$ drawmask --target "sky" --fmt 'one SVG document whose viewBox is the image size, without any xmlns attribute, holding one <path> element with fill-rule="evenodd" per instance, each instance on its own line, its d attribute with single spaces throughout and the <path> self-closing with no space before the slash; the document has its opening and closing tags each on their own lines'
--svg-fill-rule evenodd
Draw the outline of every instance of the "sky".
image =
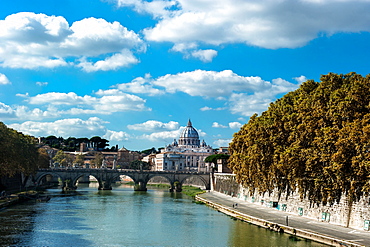
<svg viewBox="0 0 370 247">
<path fill-rule="evenodd" d="M 309 79 L 320 81 L 320 76 L 331 72 L 341 74 L 355 72 L 365 76 L 369 74 L 370 56 L 370 0 L 147 0 L 0 0 L 0 120 L 9 127 L 32 136 L 87 137 L 100 136 L 110 141 L 110 146 L 117 145 L 133 150 L 141 150 L 164 147 L 178 137 L 190 118 L 201 139 L 215 148 L 228 146 L 233 136 L 255 113 L 260 114 L 268 109 L 269 104 L 289 92 L 297 89 L 301 83 Z"/>
</svg>

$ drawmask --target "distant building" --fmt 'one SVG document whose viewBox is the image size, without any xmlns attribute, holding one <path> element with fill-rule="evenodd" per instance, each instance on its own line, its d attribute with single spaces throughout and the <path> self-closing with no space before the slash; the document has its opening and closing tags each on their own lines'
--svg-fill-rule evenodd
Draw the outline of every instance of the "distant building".
<svg viewBox="0 0 370 247">
<path fill-rule="evenodd" d="M 212 147 L 206 144 L 204 140 L 200 142 L 199 136 L 197 131 L 192 125 L 191 121 L 189 120 L 187 125 L 181 134 L 177 143 L 176 138 L 172 144 L 167 145 L 160 153 L 150 157 L 147 159 L 151 162 L 155 161 L 152 169 L 161 171 L 161 170 L 184 171 L 194 171 L 205 172 L 210 171 L 210 167 L 204 162 L 205 158 L 210 155 L 214 154 Z"/>
<path fill-rule="evenodd" d="M 90 166 L 95 157 L 95 155 L 99 153 L 101 154 L 103 159 L 102 164 L 102 168 L 118 169 L 119 168 L 124 169 L 128 169 L 133 161 L 140 160 L 142 159 L 144 155 L 138 152 L 128 150 L 124 147 L 115 152 L 104 151 L 102 152 L 90 150 L 86 151 L 86 145 L 82 142 L 80 148 L 81 146 L 80 152 L 63 152 L 71 156 L 74 158 L 78 155 L 84 155 L 84 168 L 93 168 Z"/>
<path fill-rule="evenodd" d="M 220 173 L 232 173 L 232 171 L 228 166 L 228 160 L 224 159 L 218 159 L 217 162 L 217 172 Z"/>
</svg>

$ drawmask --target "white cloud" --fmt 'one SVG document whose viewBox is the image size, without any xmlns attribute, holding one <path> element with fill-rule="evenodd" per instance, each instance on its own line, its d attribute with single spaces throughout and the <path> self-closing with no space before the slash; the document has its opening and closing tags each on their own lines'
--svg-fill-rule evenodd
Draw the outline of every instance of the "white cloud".
<svg viewBox="0 0 370 247">
<path fill-rule="evenodd" d="M 174 75 L 168 74 L 158 78 L 151 83 L 157 86 L 164 87 L 168 93 L 184 92 L 192 96 L 213 97 L 218 97 L 228 95 L 235 91 L 249 91 L 264 90 L 272 87 L 269 82 L 263 80 L 259 77 L 244 77 L 236 74 L 230 70 L 226 70 L 219 72 L 214 71 L 194 70 L 196 71 L 179 73 Z"/>
<path fill-rule="evenodd" d="M 191 55 L 194 57 L 199 59 L 204 62 L 211 62 L 216 55 L 217 57 L 217 53 L 219 53 L 215 50 L 209 49 L 205 50 L 198 50 L 191 52 Z"/>
<path fill-rule="evenodd" d="M 216 147 L 228 147 L 230 142 L 233 140 L 231 139 L 219 139 L 215 141 L 214 140 L 213 145 Z"/>
<path fill-rule="evenodd" d="M 164 75 L 155 79 L 150 77 L 150 75 L 146 75 L 145 78 L 139 77 L 129 83 L 119 84 L 115 86 L 119 89 L 112 89 L 105 91 L 100 90 L 96 93 L 102 95 L 109 93 L 116 94 L 122 91 L 137 93 L 141 92 L 151 95 L 159 95 L 165 92 L 173 94 L 178 92 L 182 92 L 192 96 L 197 96 L 219 100 L 227 101 L 226 107 L 212 108 L 206 105 L 199 110 L 206 111 L 214 110 L 219 111 L 228 109 L 234 114 L 239 114 L 243 116 L 248 116 L 266 110 L 269 104 L 286 93 L 297 89 L 299 84 L 289 82 L 280 78 L 274 79 L 270 81 L 266 81 L 259 77 L 247 77 L 239 75 L 230 70 L 219 71 L 213 71 L 195 70 L 195 71 Z M 299 81 L 305 79 L 302 76 L 294 79 Z"/>
<path fill-rule="evenodd" d="M 47 136 L 52 135 L 65 137 L 76 136 L 84 136 L 88 137 L 97 136 L 102 136 L 106 134 L 107 130 L 104 125 L 106 122 L 96 117 L 91 117 L 90 119 L 84 120 L 78 118 L 64 119 L 58 120 L 54 122 L 37 122 L 29 121 L 19 124 L 10 124 L 9 127 L 30 135 L 35 136 Z"/>
<path fill-rule="evenodd" d="M 213 122 L 212 127 L 215 128 L 227 128 L 227 126 L 225 126 L 221 124 L 220 124 L 217 122 Z"/>
<path fill-rule="evenodd" d="M 126 132 L 120 131 L 116 131 L 110 130 L 105 126 L 108 122 L 96 117 L 91 117 L 85 120 L 78 118 L 73 118 L 63 119 L 57 120 L 53 122 L 42 122 L 28 121 L 21 123 L 16 123 L 8 125 L 9 127 L 19 131 L 23 133 L 38 137 L 39 136 L 50 136 L 48 135 L 60 136 L 64 138 L 73 137 L 86 137 L 90 138 L 94 136 L 100 136 L 110 141 L 117 141 L 115 142 L 126 141 L 133 137 Z"/>
<path fill-rule="evenodd" d="M 206 106 L 199 109 L 202 111 L 209 111 L 213 109 L 210 107 Z"/>
<path fill-rule="evenodd" d="M 29 109 L 27 106 L 17 105 L 12 107 L 0 102 L 0 115 L 1 119 L 5 119 L 32 120 L 40 120 L 46 118 L 59 117 L 60 115 L 53 107 L 49 107 L 45 110 L 42 110 L 38 108 L 33 109 Z"/>
<path fill-rule="evenodd" d="M 292 78 L 297 81 L 298 83 L 302 83 L 308 80 L 307 79 L 305 76 L 301 75 L 302 76 Z"/>
<path fill-rule="evenodd" d="M 171 50 L 177 52 L 184 52 L 188 50 L 193 50 L 197 48 L 199 46 L 194 42 L 190 43 L 177 43 L 173 46 Z"/>
<path fill-rule="evenodd" d="M 73 115 L 88 114 L 92 115 L 96 114 L 109 115 L 117 112 L 136 111 L 151 111 L 151 109 L 145 106 L 146 101 L 138 96 L 124 93 L 118 90 L 107 91 L 99 90 L 97 94 L 102 97 L 96 97 L 88 95 L 80 96 L 73 92 L 65 93 L 51 92 L 37 95 L 32 97 L 27 94 L 17 94 L 17 96 L 25 98 L 25 101 L 30 105 L 21 105 L 9 106 L 0 102 L 0 113 L 3 119 L 11 119 L 16 118 L 20 120 L 42 120 L 46 118 L 56 118 L 65 115 Z M 41 108 L 31 108 L 29 107 L 37 104 Z"/>
<path fill-rule="evenodd" d="M 155 132 L 147 135 L 143 135 L 137 138 L 148 140 L 154 142 L 162 142 L 166 144 L 166 145 L 172 142 L 173 140 L 178 138 L 181 132 L 179 131 L 181 130 L 176 130 L 172 131 L 169 131 Z"/>
<path fill-rule="evenodd" d="M 285 0 L 277 1 L 263 0 L 259 1 L 249 0 L 176 0 L 177 5 L 171 1 L 153 1 L 159 4 L 177 7 L 161 8 L 161 12 L 145 8 L 151 1 L 130 1 L 137 11 L 153 14 L 159 21 L 155 26 L 144 30 L 145 38 L 150 41 L 180 43 L 192 43 L 218 45 L 228 43 L 244 43 L 250 45 L 272 49 L 283 48 L 294 48 L 303 46 L 320 34 L 325 34 L 329 35 L 340 32 L 353 32 L 370 31 L 370 16 L 367 14 L 370 8 L 370 1 L 358 0 L 351 1 L 339 0 L 309 0 L 293 1 Z M 120 3 L 128 1 L 118 0 Z"/>
<path fill-rule="evenodd" d="M 250 116 L 256 113 L 260 113 L 266 110 L 271 102 L 275 100 L 271 97 L 264 97 L 264 95 L 259 93 L 254 95 L 249 95 L 244 93 L 241 93 L 237 94 L 232 94 L 229 100 L 230 108 L 231 113 L 240 115 L 245 116 Z"/>
<path fill-rule="evenodd" d="M 120 53 L 117 53 L 111 56 L 112 57 L 108 57 L 104 60 L 101 60 L 94 63 L 92 62 L 87 62 L 86 57 L 80 58 L 80 62 L 77 66 L 77 67 L 81 67 L 85 72 L 95 72 L 100 70 L 103 71 L 116 70 L 122 67 L 126 67 L 132 64 L 135 64 L 139 62 L 137 58 L 128 50 L 124 50 Z"/>
<path fill-rule="evenodd" d="M 155 18 L 159 17 L 163 18 L 164 16 L 171 15 L 171 11 L 168 10 L 173 7 L 174 7 L 179 3 L 176 1 L 171 1 L 165 0 L 167 1 L 159 0 L 150 1 L 134 0 L 117 0 L 117 4 L 119 8 L 120 7 L 132 6 L 135 10 L 136 11 L 140 13 L 148 13 L 152 14 Z"/>
<path fill-rule="evenodd" d="M 229 125 L 230 128 L 233 129 L 240 129 L 243 125 L 241 123 L 237 122 L 230 122 Z"/>
<path fill-rule="evenodd" d="M 213 108 L 206 106 L 199 109 L 202 111 L 209 111 L 213 110 L 218 111 L 225 110 L 228 108 L 224 107 Z"/>
<path fill-rule="evenodd" d="M 110 95 L 106 94 L 101 97 L 95 97 L 87 95 L 83 96 L 79 96 L 73 92 L 67 93 L 49 92 L 51 93 L 40 94 L 33 97 L 29 97 L 27 100 L 29 104 L 36 105 L 45 105 L 57 107 L 61 107 L 60 113 L 67 114 L 110 114 L 115 112 L 130 111 L 140 111 L 151 110 L 145 106 L 145 100 L 137 96 L 124 93 Z M 99 94 L 104 94 L 101 90 Z"/>
<path fill-rule="evenodd" d="M 15 118 L 16 115 L 14 110 L 9 106 L 1 102 L 0 103 L 0 115 L 1 119 L 8 119 Z"/>
<path fill-rule="evenodd" d="M 203 49 L 197 49 L 199 45 L 194 42 L 190 42 L 188 43 L 177 43 L 172 47 L 171 51 L 183 53 L 185 58 L 190 58 L 192 57 L 200 60 L 204 62 L 210 62 L 214 59 L 213 58 L 217 56 L 218 52 L 216 50 L 210 49 L 201 50 Z"/>
<path fill-rule="evenodd" d="M 160 95 L 164 94 L 164 91 L 155 88 L 150 84 L 152 80 L 150 75 L 148 73 L 144 78 L 142 77 L 138 77 L 133 80 L 129 83 L 124 83 L 116 85 L 117 88 L 122 91 L 127 92 L 141 94 L 147 94 L 152 96 L 156 95 Z"/>
<path fill-rule="evenodd" d="M 175 129 L 178 124 L 177 122 L 170 121 L 169 123 L 156 123 L 157 121 L 152 122 L 148 121 L 141 125 L 139 124 L 134 126 L 135 130 L 145 131 L 144 130 L 145 127 L 152 128 L 153 131 L 157 131 L 159 132 L 154 132 L 150 134 L 146 134 L 136 137 L 139 139 L 143 139 L 148 140 L 154 142 L 164 143 L 166 145 L 173 142 L 174 139 L 178 139 L 180 136 L 185 126 L 180 127 L 177 129 Z M 197 129 L 198 134 L 201 138 L 202 137 L 206 136 L 206 133 L 199 129 Z M 127 127 L 133 129 L 131 125 Z M 166 127 L 162 127 L 162 124 L 165 126 Z M 169 129 L 167 130 L 162 130 L 164 129 Z"/>
<path fill-rule="evenodd" d="M 41 86 L 47 86 L 48 84 L 48 82 L 36 82 L 36 85 Z"/>
<path fill-rule="evenodd" d="M 11 83 L 8 78 L 4 74 L 0 73 L 0 85 L 2 85 L 11 84 Z"/>
<path fill-rule="evenodd" d="M 132 136 L 127 133 L 122 131 L 117 131 L 107 130 L 105 135 L 104 135 L 101 137 L 110 141 L 126 141 L 130 139 L 131 137 Z"/>
<path fill-rule="evenodd" d="M 128 30 L 118 22 L 108 22 L 104 19 L 88 18 L 75 22 L 70 26 L 65 18 L 60 16 L 50 16 L 43 14 L 37 14 L 30 12 L 22 12 L 7 16 L 4 20 L 0 20 L 0 58 L 0 66 L 4 67 L 33 69 L 41 67 L 51 68 L 70 65 L 80 67 L 87 72 L 91 72 L 99 70 L 112 70 L 138 63 L 138 59 L 134 57 L 133 52 L 143 52 L 146 48 L 144 43 L 136 33 Z M 96 61 L 96 57 L 103 60 L 92 62 L 87 61 L 92 59 Z M 67 57 L 71 62 L 66 62 Z"/>
<path fill-rule="evenodd" d="M 174 121 L 171 121 L 167 123 L 163 123 L 159 121 L 151 120 L 145 122 L 140 124 L 128 125 L 128 129 L 141 131 L 150 132 L 157 132 L 165 130 L 178 130 L 179 128 L 179 123 Z"/>
<path fill-rule="evenodd" d="M 92 104 L 92 102 L 97 100 L 91 96 L 87 96 L 82 97 L 73 92 L 66 93 L 50 92 L 51 93 L 40 94 L 33 97 L 29 97 L 28 101 L 30 104 L 37 105 L 47 104 L 54 105 L 66 105 L 87 104 Z"/>
<path fill-rule="evenodd" d="M 27 119 L 28 120 L 41 120 L 47 118 L 53 118 L 60 117 L 61 113 L 57 111 L 57 109 L 51 106 L 50 106 L 46 108 L 48 109 L 44 110 L 38 108 L 30 109 L 29 107 L 25 106 L 21 106 L 17 105 L 19 106 L 15 106 L 15 113 L 17 117 L 17 119 L 23 120 Z"/>
</svg>

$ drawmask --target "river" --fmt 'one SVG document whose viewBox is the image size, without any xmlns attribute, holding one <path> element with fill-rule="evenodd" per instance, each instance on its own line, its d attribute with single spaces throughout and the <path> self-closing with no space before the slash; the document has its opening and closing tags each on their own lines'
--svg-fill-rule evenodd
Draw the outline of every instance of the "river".
<svg viewBox="0 0 370 247">
<path fill-rule="evenodd" d="M 157 189 L 150 189 L 146 192 L 135 192 L 132 187 L 121 185 L 114 187 L 112 191 L 98 191 L 95 183 L 88 185 L 79 185 L 77 193 L 71 194 L 62 194 L 60 189 L 50 189 L 45 193 L 51 196 L 51 200 L 47 202 L 29 202 L 11 207 L 0 211 L 0 246 L 142 246 L 291 246 L 324 246 L 314 242 L 289 240 L 289 235 L 269 231 L 231 218 L 204 205 L 193 203 L 190 197 L 180 193 L 172 193 Z"/>
</svg>

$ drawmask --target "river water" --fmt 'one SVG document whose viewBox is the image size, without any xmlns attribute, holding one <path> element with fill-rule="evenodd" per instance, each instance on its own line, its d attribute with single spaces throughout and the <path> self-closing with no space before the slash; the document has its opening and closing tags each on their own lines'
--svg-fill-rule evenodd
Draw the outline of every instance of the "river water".
<svg viewBox="0 0 370 247">
<path fill-rule="evenodd" d="M 79 185 L 77 193 L 68 195 L 62 194 L 60 189 L 50 189 L 45 193 L 53 198 L 47 202 L 29 202 L 0 211 L 0 246 L 141 246 L 290 246 L 323 246 L 317 243 L 304 241 L 292 241 L 287 234 L 280 234 L 233 219 L 204 205 L 193 203 L 191 198 L 181 193 L 172 193 L 162 190 L 150 189 L 146 192 L 135 192 L 132 187 L 122 185 L 114 187 L 112 191 L 98 191 L 95 183 L 88 185 Z"/>
</svg>

